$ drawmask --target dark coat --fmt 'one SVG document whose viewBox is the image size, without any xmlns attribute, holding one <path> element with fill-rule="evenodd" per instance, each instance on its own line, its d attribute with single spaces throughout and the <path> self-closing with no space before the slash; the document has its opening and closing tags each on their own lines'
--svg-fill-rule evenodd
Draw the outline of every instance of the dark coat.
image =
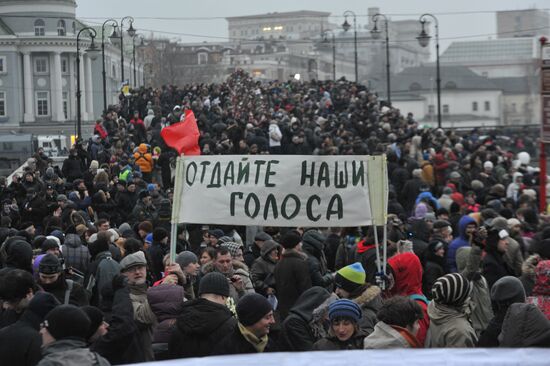
<svg viewBox="0 0 550 366">
<path fill-rule="evenodd" d="M 65 260 L 65 264 L 66 268 L 75 268 L 83 273 L 87 272 L 90 261 L 90 254 L 88 248 L 82 244 L 81 240 L 79 236 L 75 234 L 67 234 L 64 243 L 62 247 L 63 256 Z"/>
<path fill-rule="evenodd" d="M 312 285 L 314 286 L 329 287 L 333 281 L 332 275 L 328 271 L 327 262 L 324 253 L 324 244 L 325 238 L 321 233 L 316 230 L 309 230 L 303 234 L 303 252 L 307 253 Z"/>
<path fill-rule="evenodd" d="M 317 341 L 313 346 L 312 350 L 317 351 L 347 350 L 352 350 L 363 349 L 363 342 L 366 335 L 363 331 L 359 330 L 351 338 L 344 342 L 340 341 L 336 336 L 328 336 Z"/>
<path fill-rule="evenodd" d="M 486 279 L 489 285 L 489 288 L 492 288 L 493 284 L 501 278 L 505 276 L 512 276 L 515 274 L 513 272 L 504 261 L 502 254 L 495 251 L 488 251 L 485 256 L 482 263 L 482 274 Z"/>
<path fill-rule="evenodd" d="M 151 246 L 147 249 L 147 253 L 150 260 L 150 268 L 153 279 L 156 282 L 162 279 L 162 273 L 164 270 L 163 260 L 165 255 L 168 254 L 169 248 L 167 245 L 157 242 L 153 242 Z"/>
<path fill-rule="evenodd" d="M 150 288 L 147 290 L 147 297 L 150 307 L 157 318 L 158 324 L 154 332 L 153 343 L 164 343 L 168 344 L 173 326 L 177 317 L 181 312 L 184 302 L 184 291 L 183 286 L 167 284 L 161 284 Z"/>
<path fill-rule="evenodd" d="M 445 263 L 445 258 L 439 257 L 432 253 L 427 253 L 424 268 L 422 279 L 422 289 L 425 296 L 429 299 L 431 299 L 431 290 L 433 285 L 438 278 L 446 274 L 444 267 Z"/>
<path fill-rule="evenodd" d="M 276 264 L 269 256 L 272 251 L 277 249 L 276 243 L 272 241 L 267 241 L 261 251 L 262 255 L 253 262 L 250 272 L 252 282 L 256 292 L 266 295 L 266 290 L 271 287 L 272 288 L 276 288 L 274 273 Z"/>
<path fill-rule="evenodd" d="M 170 358 L 178 358 L 201 357 L 210 355 L 213 350 L 217 348 L 216 344 L 236 326 L 237 322 L 230 311 L 226 306 L 212 302 L 202 298 L 185 303 L 177 320 L 169 341 L 169 352 Z"/>
<path fill-rule="evenodd" d="M 16 323 L 4 328 L 0 330 L 0 360 L 7 365 L 29 366 L 33 366 L 37 364 L 41 358 L 41 352 L 42 338 L 39 332 L 42 319 L 33 312 L 27 310 Z"/>
<path fill-rule="evenodd" d="M 286 250 L 277 264 L 274 271 L 279 303 L 278 309 L 283 320 L 301 294 L 312 286 L 309 267 L 304 254 L 294 250 Z"/>
<path fill-rule="evenodd" d="M 238 325 L 235 325 L 231 331 L 213 348 L 212 355 L 219 355 L 242 354 L 258 353 L 252 344 L 247 341 L 241 333 L 239 329 Z M 264 352 L 273 352 L 277 351 L 276 343 L 269 338 L 266 348 L 265 347 Z"/>
<path fill-rule="evenodd" d="M 478 340 L 477 347 L 484 348 L 490 348 L 499 346 L 499 342 L 498 337 L 501 332 L 504 319 L 507 309 L 504 309 L 496 314 L 490 321 L 486 329 L 483 331 L 481 333 Z"/>
</svg>

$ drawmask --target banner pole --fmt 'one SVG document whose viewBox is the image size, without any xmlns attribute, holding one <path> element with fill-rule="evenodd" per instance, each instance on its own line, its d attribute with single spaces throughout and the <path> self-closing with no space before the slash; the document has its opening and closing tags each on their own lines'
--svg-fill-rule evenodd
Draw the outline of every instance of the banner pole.
<svg viewBox="0 0 550 366">
<path fill-rule="evenodd" d="M 181 193 L 183 186 L 183 182 L 184 178 L 183 174 L 183 153 L 177 157 L 176 164 L 176 168 L 174 186 L 173 202 L 172 209 L 171 225 L 170 248 L 170 263 L 175 263 L 177 242 L 177 226 L 179 222 L 179 213 L 181 202 Z"/>
</svg>

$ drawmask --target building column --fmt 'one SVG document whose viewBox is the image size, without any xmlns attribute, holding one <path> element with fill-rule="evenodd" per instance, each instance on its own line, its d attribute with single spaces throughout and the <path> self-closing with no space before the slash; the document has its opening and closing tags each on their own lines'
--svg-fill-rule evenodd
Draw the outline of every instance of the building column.
<svg viewBox="0 0 550 366">
<path fill-rule="evenodd" d="M 84 63 L 85 65 L 85 59 L 83 54 L 81 52 L 80 59 L 80 68 L 79 66 L 80 72 L 80 90 L 82 94 L 81 95 L 80 101 L 81 105 L 81 120 L 83 121 L 87 121 L 88 119 L 87 109 L 86 86 L 85 82 L 86 78 L 85 69 Z M 77 91 L 75 88 L 75 96 Z M 75 102 L 78 103 L 78 100 Z"/>
<path fill-rule="evenodd" d="M 92 68 L 92 61 L 88 56 L 84 57 L 85 63 L 85 74 L 86 78 L 85 79 L 86 101 L 88 120 L 95 120 L 95 117 L 93 109 L 93 91 Z"/>
<path fill-rule="evenodd" d="M 65 118 L 63 110 L 63 92 L 62 77 L 61 60 L 61 56 L 60 52 L 55 51 L 53 54 L 53 68 L 51 73 L 53 101 L 52 102 L 52 110 L 53 114 L 52 116 L 54 121 L 65 121 Z"/>
<path fill-rule="evenodd" d="M 30 52 L 23 52 L 23 65 L 24 69 L 23 73 L 24 83 L 24 122 L 34 122 L 35 118 L 34 110 L 33 85 L 33 72 L 31 62 L 31 57 Z"/>
</svg>

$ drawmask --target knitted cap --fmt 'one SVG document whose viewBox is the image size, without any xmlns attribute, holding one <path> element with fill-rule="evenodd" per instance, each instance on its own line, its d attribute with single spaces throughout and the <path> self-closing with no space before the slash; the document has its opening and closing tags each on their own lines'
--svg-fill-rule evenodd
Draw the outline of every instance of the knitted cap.
<svg viewBox="0 0 550 366">
<path fill-rule="evenodd" d="M 200 296 L 203 294 L 213 294 L 222 296 L 229 297 L 230 290 L 229 285 L 228 279 L 222 274 L 217 272 L 212 272 L 207 274 L 200 280 L 198 294 Z"/>
<path fill-rule="evenodd" d="M 38 316 L 40 321 L 43 321 L 46 315 L 57 306 L 60 304 L 56 297 L 51 294 L 47 292 L 37 292 L 33 297 L 29 303 L 27 310 L 33 313 Z"/>
<path fill-rule="evenodd" d="M 254 240 L 257 241 L 263 241 L 272 240 L 272 237 L 268 234 L 262 231 L 259 231 L 255 236 Z"/>
<path fill-rule="evenodd" d="M 236 310 L 239 321 L 242 325 L 246 326 L 250 326 L 256 323 L 269 313 L 273 309 L 271 305 L 264 296 L 260 295 L 256 293 L 250 293 L 241 298 L 236 306 Z"/>
<path fill-rule="evenodd" d="M 302 240 L 300 236 L 297 232 L 291 231 L 285 234 L 282 238 L 280 242 L 281 245 L 286 249 L 292 249 L 296 247 L 301 241 Z"/>
<path fill-rule="evenodd" d="M 120 261 L 121 271 L 123 272 L 128 270 L 133 267 L 140 266 L 145 266 L 148 264 L 147 263 L 144 252 L 140 251 L 130 254 L 125 257 Z"/>
<path fill-rule="evenodd" d="M 90 327 L 86 339 L 89 339 L 90 337 L 94 335 L 94 334 L 102 323 L 104 319 L 104 315 L 102 311 L 96 307 L 92 306 L 84 306 L 80 308 L 86 313 L 86 314 L 90 320 Z"/>
<path fill-rule="evenodd" d="M 497 303 L 521 303 L 525 302 L 526 298 L 525 291 L 522 282 L 518 278 L 511 276 L 505 276 L 496 281 L 491 289 L 491 300 Z"/>
<path fill-rule="evenodd" d="M 470 283 L 463 275 L 456 273 L 452 273 L 443 276 L 436 280 L 436 281 L 432 287 L 432 296 L 433 300 L 440 304 L 453 305 L 458 306 L 463 304 L 470 294 Z"/>
<path fill-rule="evenodd" d="M 56 307 L 48 313 L 45 320 L 46 324 L 45 325 L 49 333 L 57 340 L 68 338 L 75 338 L 86 339 L 89 332 L 91 321 L 83 310 L 73 305 L 61 305 Z"/>
<path fill-rule="evenodd" d="M 175 260 L 177 264 L 179 264 L 182 270 L 190 264 L 193 263 L 197 263 L 198 259 L 196 255 L 192 252 L 188 251 L 184 251 L 180 253 L 179 253 L 176 258 Z"/>
<path fill-rule="evenodd" d="M 362 315 L 362 310 L 358 304 L 348 299 L 341 299 L 334 302 L 329 305 L 329 318 L 331 322 L 338 318 L 347 318 L 357 322 L 361 319 Z"/>
<path fill-rule="evenodd" d="M 338 270 L 335 276 L 335 285 L 343 289 L 348 292 L 352 292 L 359 287 L 364 285 L 366 278 L 366 274 L 364 269 L 361 263 L 357 262 L 342 268 Z"/>
<path fill-rule="evenodd" d="M 39 266 L 39 273 L 46 274 L 48 275 L 60 273 L 62 269 L 61 263 L 59 259 L 56 255 L 48 253 L 41 259 Z"/>
<path fill-rule="evenodd" d="M 232 257 L 234 257 L 236 256 L 239 249 L 242 249 L 243 245 L 237 243 L 230 241 L 232 242 L 224 242 L 220 245 L 222 248 L 226 248 L 228 250 Z"/>
</svg>

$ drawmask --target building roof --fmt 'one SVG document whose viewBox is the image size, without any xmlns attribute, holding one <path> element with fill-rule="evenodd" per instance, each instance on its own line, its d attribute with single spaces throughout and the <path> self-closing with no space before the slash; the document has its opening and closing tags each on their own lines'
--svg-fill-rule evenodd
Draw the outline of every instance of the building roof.
<svg viewBox="0 0 550 366">
<path fill-rule="evenodd" d="M 537 91 L 539 87 L 539 80 L 533 77 L 530 78 L 526 77 L 508 77 L 506 78 L 492 78 L 491 81 L 498 87 L 502 90 L 504 94 L 531 94 Z"/>
<path fill-rule="evenodd" d="M 311 17 L 313 18 L 326 17 L 330 16 L 331 12 L 325 12 L 306 10 L 299 10 L 301 11 L 281 12 L 276 12 L 263 14 L 243 16 L 227 17 L 226 18 L 227 21 L 234 21 L 243 20 L 258 19 L 283 18 L 290 18 Z"/>
<path fill-rule="evenodd" d="M 455 63 L 459 64 L 482 63 L 499 63 L 522 60 L 530 60 L 536 57 L 537 53 L 537 44 L 535 38 L 528 37 L 522 38 L 504 38 L 491 40 L 469 41 L 463 41 L 453 42 L 443 53 L 440 59 L 442 63 Z"/>
<path fill-rule="evenodd" d="M 442 90 L 447 90 L 451 89 L 460 90 L 501 90 L 491 80 L 478 75 L 466 67 L 462 66 L 441 66 L 440 69 Z M 436 69 L 434 65 L 407 68 L 400 73 L 392 77 L 392 92 L 413 92 L 431 90 L 436 88 Z"/>
</svg>

